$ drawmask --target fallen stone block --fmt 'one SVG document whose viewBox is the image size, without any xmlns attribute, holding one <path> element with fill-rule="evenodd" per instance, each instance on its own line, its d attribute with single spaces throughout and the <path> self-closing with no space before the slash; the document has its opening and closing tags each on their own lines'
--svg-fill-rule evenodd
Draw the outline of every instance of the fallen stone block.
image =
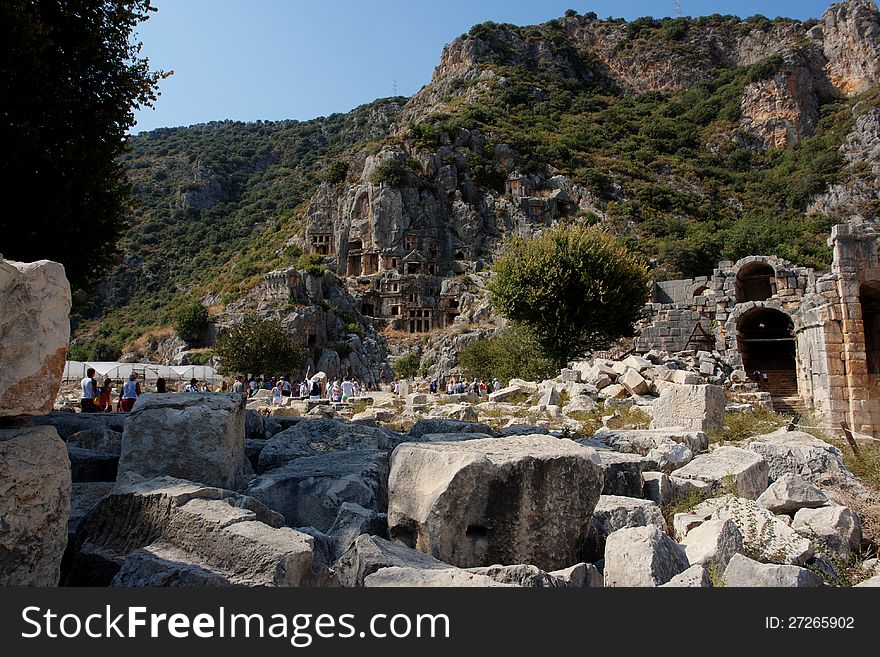
<svg viewBox="0 0 880 657">
<path fill-rule="evenodd" d="M 114 482 L 116 478 L 119 459 L 120 455 L 93 449 L 85 449 L 68 445 L 67 449 L 70 462 L 71 481 L 75 483 L 90 482 Z"/>
<path fill-rule="evenodd" d="M 67 541 L 71 494 L 70 463 L 66 447 L 53 427 L 43 426 L 0 427 L 0 587 L 19 586 L 50 587 L 59 584 L 61 562 Z"/>
<path fill-rule="evenodd" d="M 603 484 L 600 462 L 595 451 L 568 441 L 546 436 L 519 436 L 451 443 L 405 443 L 392 454 L 389 484 L 389 530 L 392 538 L 458 567 L 473 567 L 497 564 L 532 564 L 544 569 L 560 568 L 575 563 L 585 541 L 591 515 Z M 540 525 L 533 523 L 532 518 L 542 518 Z"/>
<path fill-rule="evenodd" d="M 675 477 L 682 479 L 694 479 L 711 484 L 713 491 L 720 492 L 731 484 L 740 496 L 755 499 L 767 489 L 769 467 L 763 458 L 751 451 L 734 447 L 720 447 L 709 453 L 698 456 L 683 467 L 675 471 Z"/>
<path fill-rule="evenodd" d="M 586 563 L 580 563 L 568 568 L 550 572 L 549 574 L 556 579 L 560 588 L 599 588 L 604 586 L 603 577 L 601 573 L 595 565 Z"/>
<path fill-rule="evenodd" d="M 676 427 L 707 432 L 722 430 L 726 401 L 723 389 L 715 385 L 665 385 L 654 403 L 651 428 Z"/>
<path fill-rule="evenodd" d="M 785 474 L 796 474 L 819 486 L 831 486 L 838 485 L 846 489 L 858 492 L 866 492 L 864 488 L 844 464 L 842 454 L 839 449 L 804 432 L 788 431 L 783 428 L 769 434 L 758 436 L 747 445 L 748 449 L 761 455 L 768 462 L 770 479 L 774 481 Z"/>
<path fill-rule="evenodd" d="M 490 587 L 508 587 L 516 585 L 499 583 L 489 577 L 450 567 L 440 570 L 427 570 L 405 567 L 388 567 L 366 577 L 364 583 L 365 587 Z"/>
<path fill-rule="evenodd" d="M 862 537 L 861 525 L 858 515 L 846 506 L 833 505 L 819 508 L 805 508 L 798 510 L 793 519 L 792 529 L 815 543 L 819 543 L 822 547 L 838 557 L 844 563 L 848 562 L 853 551 L 858 550 L 861 545 Z"/>
<path fill-rule="evenodd" d="M 684 546 L 689 561 L 692 565 L 699 564 L 709 567 L 714 564 L 718 575 L 723 575 L 724 571 L 733 555 L 743 551 L 743 537 L 736 525 L 731 520 L 708 520 L 690 530 L 680 543 Z"/>
<path fill-rule="evenodd" d="M 674 489 L 669 478 L 665 473 L 649 471 L 642 473 L 643 482 L 642 495 L 643 498 L 650 500 L 659 505 L 665 504 L 672 500 L 674 495 Z"/>
<path fill-rule="evenodd" d="M 257 472 L 261 474 L 278 468 L 301 458 L 317 456 L 331 452 L 351 450 L 380 450 L 389 452 L 407 439 L 404 435 L 386 429 L 372 427 L 330 419 L 305 419 L 266 440 L 265 446 L 260 455 Z"/>
<path fill-rule="evenodd" d="M 341 554 L 350 548 L 359 535 L 365 534 L 374 535 L 384 538 L 388 538 L 387 514 L 378 512 L 372 509 L 368 509 L 356 503 L 350 502 L 343 502 L 338 511 L 334 521 L 327 533 L 335 542 L 338 547 L 338 553 Z"/>
<path fill-rule="evenodd" d="M 690 567 L 681 573 L 675 576 L 666 583 L 659 586 L 666 587 L 695 588 L 708 588 L 712 587 L 712 583 L 709 571 L 703 564 L 697 564 Z"/>
<path fill-rule="evenodd" d="M 116 584 L 130 586 L 172 585 L 176 582 L 226 583 L 243 586 L 309 586 L 330 584 L 332 575 L 313 570 L 313 538 L 280 525 L 284 519 L 252 498 L 226 490 L 168 477 L 147 480 L 129 476 L 98 502 L 80 522 L 76 534 L 76 557 L 67 584 L 72 585 L 106 585 L 118 577 Z M 211 575 L 206 579 L 196 577 L 203 571 Z"/>
<path fill-rule="evenodd" d="M 674 427 L 666 428 L 649 430 L 633 429 L 613 429 L 603 428 L 596 431 L 593 438 L 601 441 L 617 451 L 646 455 L 652 450 L 662 445 L 672 443 L 686 445 L 694 455 L 708 450 L 709 438 L 703 431 L 692 431 Z"/>
<path fill-rule="evenodd" d="M 648 393 L 650 389 L 648 382 L 634 369 L 627 369 L 618 379 L 619 384 L 623 385 L 632 395 L 642 395 Z"/>
<path fill-rule="evenodd" d="M 652 525 L 663 531 L 667 528 L 666 522 L 658 506 L 653 501 L 612 495 L 601 495 L 593 512 L 590 528 L 588 541 L 584 552 L 584 559 L 589 562 L 593 562 L 603 558 L 607 537 L 620 529 Z"/>
<path fill-rule="evenodd" d="M 70 333 L 69 313 L 71 306 L 71 290 L 62 264 L 45 260 L 29 263 L 5 260 L 0 256 L 0 349 L 0 416 L 35 415 L 46 413 L 52 409 L 61 384 Z"/>
<path fill-rule="evenodd" d="M 694 509 L 694 513 L 698 514 L 711 511 L 713 519 L 729 519 L 736 525 L 742 535 L 744 549 L 747 554 L 754 554 L 762 561 L 776 563 L 802 565 L 814 554 L 810 541 L 800 536 L 791 528 L 768 511 L 758 506 L 754 500 L 730 496 L 706 500 Z"/>
<path fill-rule="evenodd" d="M 416 440 L 425 434 L 452 433 L 477 433 L 493 435 L 492 428 L 485 424 L 474 422 L 468 422 L 449 419 L 420 419 L 415 424 L 408 432 L 403 440 L 408 441 Z"/>
<path fill-rule="evenodd" d="M 312 526 L 325 533 L 332 526 L 343 503 L 351 502 L 377 512 L 383 512 L 387 505 L 388 453 L 378 450 L 345 450 L 296 459 L 281 467 L 265 473 L 250 481 L 243 491 L 284 516 L 286 525 L 291 527 Z"/>
<path fill-rule="evenodd" d="M 811 570 L 793 565 L 784 565 L 760 563 L 741 554 L 736 554 L 731 559 L 723 577 L 724 587 L 818 587 L 823 585 L 822 578 Z"/>
<path fill-rule="evenodd" d="M 533 565 L 518 564 L 516 565 L 497 565 L 475 568 L 467 568 L 467 572 L 485 576 L 499 583 L 529 588 L 559 588 L 559 581 L 554 577 Z"/>
<path fill-rule="evenodd" d="M 207 394 L 195 393 L 166 393 L 143 395 L 138 398 L 124 426 L 118 474 L 135 473 L 143 477 L 171 476 L 214 486 L 232 489 L 244 483 L 245 441 L 245 399 L 243 395 L 232 393 Z"/>
<path fill-rule="evenodd" d="M 774 513 L 789 513 L 804 508 L 814 508 L 823 506 L 828 502 L 828 498 L 822 490 L 799 475 L 787 473 L 775 480 L 757 499 L 758 505 Z"/>
<path fill-rule="evenodd" d="M 684 548 L 676 543 L 665 533 L 652 524 L 648 526 L 621 529 L 607 536 L 604 560 L 604 587 L 655 587 L 666 583 L 690 567 Z"/>
<path fill-rule="evenodd" d="M 411 568 L 420 570 L 431 569 L 449 569 L 451 566 L 419 551 L 407 547 L 375 536 L 364 534 L 357 538 L 349 549 L 339 557 L 333 567 L 343 587 L 362 587 L 366 577 L 382 569 L 393 567 Z"/>
</svg>

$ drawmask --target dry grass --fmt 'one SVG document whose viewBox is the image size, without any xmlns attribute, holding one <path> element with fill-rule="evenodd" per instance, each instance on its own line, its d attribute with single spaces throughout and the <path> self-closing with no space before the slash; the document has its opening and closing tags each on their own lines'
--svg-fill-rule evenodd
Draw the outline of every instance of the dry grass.
<svg viewBox="0 0 880 657">
<path fill-rule="evenodd" d="M 762 407 L 753 407 L 752 412 L 745 412 L 725 413 L 724 420 L 724 427 L 719 431 L 709 432 L 710 443 L 738 442 L 758 435 L 767 434 L 787 424 L 788 420 L 772 411 Z"/>
</svg>

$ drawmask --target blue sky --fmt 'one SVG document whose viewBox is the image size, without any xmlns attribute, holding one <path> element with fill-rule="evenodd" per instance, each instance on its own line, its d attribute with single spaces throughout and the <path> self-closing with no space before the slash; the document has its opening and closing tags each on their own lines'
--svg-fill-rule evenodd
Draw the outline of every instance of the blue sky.
<svg viewBox="0 0 880 657">
<path fill-rule="evenodd" d="M 527 0 L 335 0 L 153 0 L 158 11 L 137 30 L 153 69 L 174 70 L 174 75 L 161 83 L 156 109 L 136 112 L 137 124 L 132 132 L 226 119 L 247 121 L 314 118 L 348 110 L 374 99 L 393 95 L 395 79 L 398 94 L 410 96 L 430 81 L 443 47 L 475 24 L 489 20 L 520 25 L 541 23 L 561 15 L 570 7 L 582 14 L 592 10 L 602 17 L 672 16 L 676 10 L 674 0 L 650 2 L 643 0 Z M 804 19 L 820 16 L 831 2 L 812 0 L 719 0 L 713 1 L 681 0 L 683 15 L 733 14 L 745 17 L 756 14 Z"/>
</svg>

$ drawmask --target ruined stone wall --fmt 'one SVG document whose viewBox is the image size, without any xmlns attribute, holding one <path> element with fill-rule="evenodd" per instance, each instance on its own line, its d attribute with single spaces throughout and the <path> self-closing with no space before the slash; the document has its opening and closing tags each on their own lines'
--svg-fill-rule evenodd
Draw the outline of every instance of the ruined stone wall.
<svg viewBox="0 0 880 657">
<path fill-rule="evenodd" d="M 655 348 L 669 352 L 713 348 L 732 365 L 749 369 L 762 357 L 754 354 L 780 353 L 793 347 L 794 357 L 792 379 L 796 379 L 797 394 L 805 404 L 814 408 L 836 427 L 841 422 L 862 433 L 875 434 L 880 430 L 880 378 L 873 351 L 880 342 L 874 298 L 880 291 L 880 261 L 877 229 L 855 217 L 849 223 L 836 226 L 828 243 L 834 250 L 834 262 L 831 274 L 821 275 L 811 269 L 795 266 L 775 256 L 752 256 L 736 262 L 722 261 L 711 278 L 667 281 L 656 284 L 635 344 L 640 354 Z M 791 333 L 774 329 L 767 340 L 755 339 L 755 327 L 775 322 L 784 327 L 790 317 Z M 714 346 L 696 329 L 698 324 L 714 337 Z M 867 323 L 862 313 L 866 298 L 872 299 Z M 752 348 L 752 362 L 746 363 Z M 769 370 L 780 366 L 771 362 Z"/>
</svg>

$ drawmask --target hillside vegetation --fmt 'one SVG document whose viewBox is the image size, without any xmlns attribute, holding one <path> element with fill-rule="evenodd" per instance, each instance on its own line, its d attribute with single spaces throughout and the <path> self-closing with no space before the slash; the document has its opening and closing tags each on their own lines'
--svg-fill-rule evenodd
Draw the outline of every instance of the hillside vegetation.
<svg viewBox="0 0 880 657">
<path fill-rule="evenodd" d="M 858 116 L 880 106 L 877 85 L 852 98 L 817 91 L 817 122 L 800 139 L 783 147 L 768 147 L 742 131 L 741 120 L 746 89 L 809 62 L 811 44 L 795 40 L 784 52 L 770 51 L 747 66 L 729 66 L 710 48 L 708 35 L 727 35 L 728 40 L 753 34 L 771 44 L 777 34 L 801 34 L 810 25 L 781 19 L 723 17 L 598 21 L 568 13 L 565 19 L 525 28 L 491 23 L 476 26 L 450 47 L 478 47 L 480 55 L 455 75 L 435 73 L 434 81 L 413 98 L 376 101 L 345 114 L 303 122 L 224 122 L 154 131 L 133 137 L 125 161 L 137 200 L 124 241 L 125 263 L 109 277 L 96 301 L 78 306 L 82 315 L 74 318 L 82 354 L 98 342 L 114 350 L 152 329 L 170 325 L 176 307 L 198 300 L 216 312 L 252 288 L 266 271 L 296 263 L 302 252 L 295 239 L 303 233 L 302 216 L 321 181 L 339 186 L 352 177 L 351 162 L 384 148 L 404 149 L 413 155 L 434 151 L 464 130 L 480 135 L 485 145 L 467 154 L 467 171 L 482 195 L 502 196 L 507 173 L 492 156 L 496 146 L 507 145 L 516 156 L 516 171 L 542 177 L 562 175 L 593 193 L 595 211 L 579 211 L 577 220 L 606 227 L 651 264 L 654 279 L 709 274 L 718 260 L 770 253 L 803 265 L 826 269 L 832 257 L 824 241 L 837 217 L 811 211 L 810 202 L 849 172 L 839 149 Z M 642 93 L 630 79 L 609 73 L 607 59 L 617 58 L 637 73 L 672 59 L 681 64 L 669 90 Z M 604 36 L 602 59 L 574 38 L 585 26 Z M 408 172 L 376 169 L 371 183 L 401 184 Z M 465 199 L 477 207 L 480 194 Z"/>
</svg>

